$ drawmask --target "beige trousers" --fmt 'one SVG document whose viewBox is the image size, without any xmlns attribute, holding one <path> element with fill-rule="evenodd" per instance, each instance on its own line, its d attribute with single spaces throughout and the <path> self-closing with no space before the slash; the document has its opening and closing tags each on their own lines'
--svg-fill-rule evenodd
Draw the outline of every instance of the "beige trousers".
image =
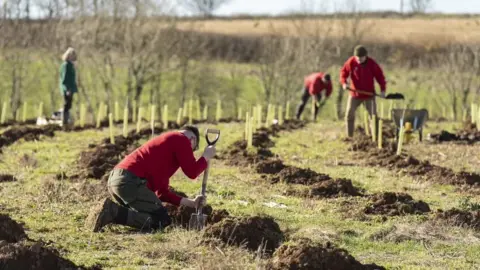
<svg viewBox="0 0 480 270">
<path fill-rule="evenodd" d="M 355 114 L 358 107 L 362 104 L 364 105 L 366 109 L 370 116 L 371 117 L 373 116 L 371 115 L 376 115 L 376 104 L 375 99 L 374 97 L 370 99 L 365 100 L 353 98 L 352 96 L 349 96 L 347 104 L 345 119 L 346 121 L 346 127 L 347 135 L 348 137 L 352 137 L 354 133 L 355 125 Z"/>
</svg>

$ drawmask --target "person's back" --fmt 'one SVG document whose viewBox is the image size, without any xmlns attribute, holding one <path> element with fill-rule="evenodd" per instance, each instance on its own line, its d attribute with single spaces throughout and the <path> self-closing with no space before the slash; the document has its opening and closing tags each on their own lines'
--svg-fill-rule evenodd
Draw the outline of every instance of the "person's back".
<svg viewBox="0 0 480 270">
<path fill-rule="evenodd" d="M 170 193 L 168 189 L 170 177 L 181 167 L 186 176 L 192 179 L 196 178 L 206 167 L 206 162 L 204 158 L 200 158 L 197 163 L 192 151 L 189 139 L 180 132 L 173 131 L 164 133 L 152 139 L 137 149 L 121 161 L 115 168 L 125 169 L 133 173 L 138 177 L 145 178 L 148 182 L 147 186 L 159 196 L 162 197 Z M 163 198 L 170 202 L 170 198 Z"/>
</svg>

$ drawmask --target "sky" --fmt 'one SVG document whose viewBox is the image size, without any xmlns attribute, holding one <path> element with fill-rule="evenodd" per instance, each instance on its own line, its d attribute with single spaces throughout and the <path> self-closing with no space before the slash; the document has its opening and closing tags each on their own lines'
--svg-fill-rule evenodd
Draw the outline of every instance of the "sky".
<svg viewBox="0 0 480 270">
<path fill-rule="evenodd" d="M 389 10 L 400 11 L 400 0 L 231 0 L 229 3 L 219 8 L 215 14 L 220 15 L 249 14 L 265 14 L 276 15 L 289 12 L 290 11 L 298 11 L 302 10 L 302 3 L 306 3 L 310 6 L 313 4 L 315 10 L 321 10 L 323 6 L 328 6 L 327 10 L 331 13 L 335 8 L 344 7 L 346 1 L 351 1 L 364 2 L 364 7 L 368 10 L 372 11 L 385 10 Z M 432 5 L 431 11 L 446 13 L 480 13 L 480 0 L 432 0 L 433 4 Z M 411 0 L 404 0 L 405 4 Z M 407 6 L 404 10 L 408 10 Z"/>
</svg>

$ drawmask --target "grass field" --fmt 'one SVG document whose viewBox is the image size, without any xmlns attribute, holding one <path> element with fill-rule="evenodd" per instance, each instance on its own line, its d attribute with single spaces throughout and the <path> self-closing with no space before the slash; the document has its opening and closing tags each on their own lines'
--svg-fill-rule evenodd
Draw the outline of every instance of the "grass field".
<svg viewBox="0 0 480 270">
<path fill-rule="evenodd" d="M 288 184 L 270 184 L 252 169 L 228 166 L 223 160 L 213 160 L 209 178 L 208 201 L 214 209 L 227 209 L 233 216 L 271 215 L 280 226 L 289 242 L 302 238 L 309 238 L 317 242 L 329 241 L 346 250 L 362 263 L 375 263 L 390 269 L 476 269 L 480 263 L 480 236 L 478 231 L 456 227 L 430 219 L 437 209 L 448 209 L 461 206 L 462 201 L 471 194 L 461 192 L 450 186 L 434 184 L 398 174 L 383 168 L 365 167 L 359 154 L 348 151 L 348 144 L 339 140 L 343 135 L 343 123 L 324 119 L 299 130 L 279 134 L 272 149 L 286 164 L 306 168 L 338 178 L 350 178 L 356 187 L 364 188 L 367 194 L 379 192 L 406 192 L 417 200 L 422 200 L 430 204 L 431 214 L 388 217 L 374 215 L 362 218 L 362 208 L 369 203 L 366 198 L 350 197 L 319 199 L 285 195 Z M 109 226 L 104 233 L 90 233 L 83 228 L 84 220 L 96 200 L 105 193 L 100 192 L 102 183 L 97 180 L 56 180 L 55 175 L 62 172 L 74 173 L 80 152 L 86 150 L 89 143 L 97 143 L 109 134 L 107 129 L 100 131 L 85 131 L 77 133 L 56 132 L 54 137 L 31 142 L 20 141 L 4 149 L 0 157 L 0 172 L 11 174 L 18 178 L 17 182 L 0 183 L 0 203 L 2 211 L 18 221 L 24 222 L 29 237 L 49 241 L 66 257 L 79 265 L 99 265 L 107 269 L 249 269 L 264 268 L 268 258 L 260 258 L 257 254 L 238 247 L 211 247 L 201 243 L 201 233 L 175 228 L 163 233 L 143 234 L 117 226 Z M 414 142 L 405 148 L 420 159 L 427 159 L 435 164 L 458 170 L 461 163 L 469 171 L 480 173 L 480 160 L 475 155 L 480 149 L 478 145 L 458 146 L 452 144 L 430 145 Z M 223 134 L 217 149 L 223 153 L 232 142 L 242 138 L 243 124 L 219 124 Z M 191 196 L 198 193 L 200 184 L 186 179 L 180 171 L 172 178 L 171 185 Z M 429 123 L 426 132 L 437 132 L 442 128 L 452 129 L 453 123 Z M 284 204 L 286 208 L 267 207 L 265 203 Z M 472 202 L 480 203 L 477 196 Z M 200 125 L 203 129 L 213 125 Z"/>
</svg>

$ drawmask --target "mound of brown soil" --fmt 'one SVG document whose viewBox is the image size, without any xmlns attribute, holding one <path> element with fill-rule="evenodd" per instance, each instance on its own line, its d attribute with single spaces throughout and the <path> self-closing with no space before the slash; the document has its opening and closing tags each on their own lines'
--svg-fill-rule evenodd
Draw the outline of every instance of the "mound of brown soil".
<svg viewBox="0 0 480 270">
<path fill-rule="evenodd" d="M 52 248 L 46 246 L 40 242 L 33 242 L 29 240 L 22 226 L 6 215 L 0 214 L 0 269 L 10 270 L 27 269 L 43 270 L 52 269 L 101 269 L 98 267 L 86 268 L 77 266 L 69 260 L 60 257 L 58 251 Z"/>
<path fill-rule="evenodd" d="M 479 142 L 480 140 L 480 131 L 474 130 L 464 130 L 460 131 L 455 134 L 449 132 L 444 130 L 443 129 L 440 133 L 436 134 L 430 134 L 429 137 L 430 141 L 437 143 L 446 142 L 456 142 L 465 143 L 469 144 Z"/>
<path fill-rule="evenodd" d="M 145 128 L 136 133 L 136 131 L 131 131 L 126 138 L 122 136 L 115 136 L 115 144 L 110 144 L 110 138 L 103 139 L 102 144 L 98 145 L 92 150 L 85 151 L 81 153 L 78 165 L 81 169 L 85 171 L 83 177 L 98 179 L 102 179 L 125 155 L 135 150 L 135 143 L 142 138 L 149 138 L 153 131 L 149 128 Z M 153 132 L 157 135 L 165 131 L 161 128 L 155 127 Z"/>
<path fill-rule="evenodd" d="M 311 186 L 309 192 L 309 196 L 313 197 L 330 198 L 334 197 L 351 196 L 362 196 L 362 194 L 357 188 L 353 186 L 352 181 L 348 179 L 338 179 L 334 180 L 328 180 L 317 183 Z"/>
<path fill-rule="evenodd" d="M 446 211 L 439 210 L 435 218 L 439 220 L 443 220 L 453 224 L 453 225 L 463 227 L 467 227 L 472 228 L 476 230 L 480 230 L 480 211 L 467 211 L 454 208 Z"/>
<path fill-rule="evenodd" d="M 363 135 L 357 135 L 359 136 L 354 136 L 353 139 L 352 143 L 349 149 L 351 151 L 367 151 L 378 147 L 378 145 L 374 143 L 370 137 Z"/>
<path fill-rule="evenodd" d="M 426 213 L 431 211 L 428 204 L 422 201 L 417 201 L 412 198 L 409 194 L 404 193 L 400 193 L 386 192 L 387 193 L 376 194 L 371 197 L 373 202 L 364 209 L 364 213 L 369 214 L 374 214 L 390 216 L 396 216 L 412 214 L 421 214 Z"/>
<path fill-rule="evenodd" d="M 85 177 L 97 179 L 100 179 L 107 173 L 119 162 L 122 157 L 121 156 L 127 149 L 127 148 L 136 141 L 130 137 L 125 138 L 122 136 L 115 136 L 115 144 L 108 143 L 99 145 L 92 150 L 94 151 L 85 151 L 80 154 L 80 158 L 78 164 L 79 167 L 85 169 Z"/>
<path fill-rule="evenodd" d="M 6 174 L 0 174 L 0 183 L 3 182 L 12 182 L 17 181 L 16 177 L 12 176 L 14 175 Z"/>
<path fill-rule="evenodd" d="M 173 225 L 178 226 L 185 228 L 189 228 L 189 221 L 192 214 L 196 214 L 196 209 L 183 206 L 176 206 L 169 204 L 163 204 L 167 209 L 169 214 L 172 219 Z M 228 217 L 229 215 L 228 211 L 222 209 L 220 210 L 214 210 L 210 205 L 206 205 L 203 209 L 203 214 L 208 216 L 207 220 L 207 224 L 215 224 Z"/>
<path fill-rule="evenodd" d="M 286 167 L 280 159 L 268 159 L 270 160 L 261 161 L 255 165 L 255 168 L 258 173 L 267 174 L 276 174 L 283 170 Z"/>
<path fill-rule="evenodd" d="M 386 149 L 370 151 L 367 157 L 367 164 L 371 166 L 376 166 L 399 171 L 414 176 L 420 176 L 426 178 L 427 180 L 443 184 L 448 184 L 473 187 L 477 188 L 480 187 L 480 175 L 476 174 L 476 173 L 462 172 L 457 173 L 450 169 L 431 164 L 429 161 L 421 161 L 412 156 L 403 154 L 401 155 L 397 155 L 393 152 Z"/>
<path fill-rule="evenodd" d="M 71 261 L 61 257 L 58 251 L 52 248 L 46 247 L 42 242 L 20 242 L 18 243 L 12 243 L 4 245 L 0 245 L 0 269 L 10 270 L 25 269 L 25 270 L 32 269 L 38 270 L 57 269 L 102 269 L 99 267 L 94 267 L 90 268 L 80 267 L 76 265 Z"/>
<path fill-rule="evenodd" d="M 2 128 L 14 125 L 20 126 L 29 125 L 35 125 L 37 121 L 36 119 L 26 119 L 26 121 L 25 122 L 21 122 L 13 120 L 8 120 L 6 121 L 2 124 L 0 124 L 0 128 Z"/>
<path fill-rule="evenodd" d="M 263 160 L 267 160 L 273 156 L 273 153 L 267 149 L 260 148 L 256 149 L 256 153 L 251 151 L 247 151 L 247 142 L 239 140 L 230 145 L 225 153 L 221 159 L 226 159 L 226 163 L 229 165 L 234 166 L 244 167 L 255 164 Z"/>
<path fill-rule="evenodd" d="M 270 138 L 270 133 L 268 130 L 260 129 L 256 131 L 258 132 L 253 133 L 252 136 L 252 144 L 254 147 L 263 148 L 270 148 L 274 146 L 275 145 L 273 141 Z"/>
<path fill-rule="evenodd" d="M 318 173 L 310 169 L 305 169 L 289 166 L 287 166 L 275 175 L 270 178 L 272 183 L 284 182 L 290 184 L 295 184 L 310 185 L 332 179 L 330 176 L 323 174 Z"/>
<path fill-rule="evenodd" d="M 23 126 L 13 127 L 3 132 L 0 136 L 0 148 L 4 146 L 10 145 L 19 140 L 23 138 L 27 141 L 38 140 L 41 135 L 52 137 L 54 136 L 54 131 L 61 130 L 60 126 L 56 125 L 47 125 L 40 127 L 33 127 Z"/>
<path fill-rule="evenodd" d="M 229 218 L 225 219 L 220 222 L 210 226 L 205 229 L 204 237 L 208 239 L 218 239 L 224 243 L 231 245 L 244 246 L 248 249 L 254 251 L 259 249 L 264 250 L 267 254 L 271 254 L 280 245 L 284 238 L 278 224 L 270 217 L 265 217 L 253 216 L 255 217 L 241 218 Z"/>
<path fill-rule="evenodd" d="M 314 244 L 311 240 L 303 239 L 297 243 L 288 245 L 286 244 L 282 245 L 273 255 L 267 266 L 267 270 L 282 270 L 286 269 L 311 270 L 342 270 L 346 269 L 353 270 L 362 270 L 385 269 L 385 268 L 374 264 L 370 265 L 364 265 L 359 262 L 344 249 L 336 248 L 329 242 L 322 244 Z"/>
<path fill-rule="evenodd" d="M 12 219 L 8 216 L 3 214 L 0 214 L 0 241 L 5 241 L 9 243 L 13 243 L 26 239 L 27 237 L 23 228 L 24 227 Z"/>
</svg>

